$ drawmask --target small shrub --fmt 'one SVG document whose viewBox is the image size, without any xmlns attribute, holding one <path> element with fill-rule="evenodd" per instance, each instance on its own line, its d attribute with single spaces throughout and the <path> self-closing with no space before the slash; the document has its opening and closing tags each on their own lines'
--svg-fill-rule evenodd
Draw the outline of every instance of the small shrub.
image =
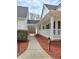
<svg viewBox="0 0 79 59">
<path fill-rule="evenodd" d="M 17 30 L 17 40 L 20 41 L 27 40 L 28 34 L 28 32 L 24 30 Z"/>
</svg>

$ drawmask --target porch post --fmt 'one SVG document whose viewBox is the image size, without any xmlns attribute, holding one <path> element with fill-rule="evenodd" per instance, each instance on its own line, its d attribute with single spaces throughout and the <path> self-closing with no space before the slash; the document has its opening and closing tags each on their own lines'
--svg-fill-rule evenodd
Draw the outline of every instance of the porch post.
<svg viewBox="0 0 79 59">
<path fill-rule="evenodd" d="M 42 29 L 42 23 L 41 25 L 41 31 Z"/>
<path fill-rule="evenodd" d="M 50 24 L 51 22 L 50 31 L 50 37 L 52 41 L 53 39 L 53 34 L 54 36 L 53 31 L 53 27 L 54 21 L 54 17 L 51 17 Z"/>
<path fill-rule="evenodd" d="M 58 36 L 58 20 L 56 20 L 56 25 L 55 23 L 56 31 L 56 36 Z"/>
<path fill-rule="evenodd" d="M 36 24 L 35 30 L 35 34 L 37 34 L 38 28 Z"/>
</svg>

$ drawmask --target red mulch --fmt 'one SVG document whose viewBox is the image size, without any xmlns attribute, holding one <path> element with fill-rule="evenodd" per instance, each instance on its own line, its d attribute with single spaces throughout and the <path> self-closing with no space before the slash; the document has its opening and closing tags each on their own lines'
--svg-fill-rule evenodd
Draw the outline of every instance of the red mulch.
<svg viewBox="0 0 79 59">
<path fill-rule="evenodd" d="M 36 35 L 36 37 L 39 43 L 44 50 L 51 56 L 55 59 L 61 59 L 61 41 L 55 41 L 57 40 L 52 41 L 50 47 L 50 52 L 49 49 L 48 39 L 45 37 L 40 35 Z"/>
<path fill-rule="evenodd" d="M 24 52 L 28 47 L 28 45 L 29 41 L 24 41 L 20 42 L 17 42 L 17 56 L 18 56 Z"/>
</svg>

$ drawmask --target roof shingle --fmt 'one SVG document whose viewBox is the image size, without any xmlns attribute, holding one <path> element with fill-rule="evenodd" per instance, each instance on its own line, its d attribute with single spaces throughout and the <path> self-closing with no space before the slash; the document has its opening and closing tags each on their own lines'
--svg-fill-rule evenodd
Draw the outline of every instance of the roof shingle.
<svg viewBox="0 0 79 59">
<path fill-rule="evenodd" d="M 17 6 L 17 17 L 27 18 L 26 17 L 28 12 L 28 8 L 27 7 Z"/>
<path fill-rule="evenodd" d="M 61 6 L 61 2 L 58 6 L 56 5 L 54 5 L 44 4 L 49 10 L 53 10 L 51 9 L 55 10 Z"/>
<path fill-rule="evenodd" d="M 39 22 L 39 20 L 27 20 L 27 24 L 35 24 Z"/>
</svg>

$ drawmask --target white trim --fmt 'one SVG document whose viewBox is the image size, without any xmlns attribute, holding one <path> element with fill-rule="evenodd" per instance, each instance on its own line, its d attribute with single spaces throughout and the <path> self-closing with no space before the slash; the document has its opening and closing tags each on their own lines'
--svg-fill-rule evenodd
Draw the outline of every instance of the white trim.
<svg viewBox="0 0 79 59">
<path fill-rule="evenodd" d="M 36 24 L 35 30 L 35 34 L 37 34 L 38 30 L 37 26 Z"/>
<path fill-rule="evenodd" d="M 50 37 L 52 41 L 53 39 L 53 34 L 54 36 L 53 31 L 53 29 L 54 17 L 51 17 L 51 22 L 50 20 L 51 25 L 50 32 Z"/>
<path fill-rule="evenodd" d="M 48 38 L 49 36 L 50 38 L 51 29 L 43 29 L 45 30 L 41 30 L 37 33 L 44 36 Z M 53 39 L 51 40 L 56 39 L 60 39 L 61 37 L 61 33 L 60 35 L 56 34 L 54 34 L 54 30 L 55 30 L 55 32 L 59 30 L 62 30 L 60 29 L 53 29 L 52 31 L 53 35 L 52 34 Z"/>
</svg>

